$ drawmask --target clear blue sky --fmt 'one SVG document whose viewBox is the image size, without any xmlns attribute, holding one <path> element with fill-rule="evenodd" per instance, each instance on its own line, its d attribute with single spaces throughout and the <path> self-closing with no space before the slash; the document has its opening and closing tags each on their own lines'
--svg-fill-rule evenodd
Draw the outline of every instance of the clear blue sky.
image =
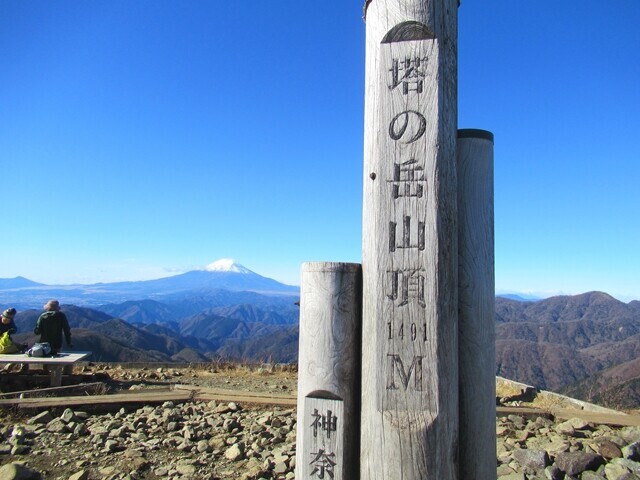
<svg viewBox="0 0 640 480">
<path fill-rule="evenodd" d="M 21 275 L 45 283 L 75 283 L 156 278 L 198 268 L 222 257 L 231 257 L 257 273 L 296 284 L 303 261 L 360 261 L 365 25 L 361 19 L 363 0 L 332 0 L 305 2 L 298 0 L 201 1 L 189 0 L 0 0 L 0 279 Z M 625 300 L 640 299 L 640 187 L 640 29 L 640 0 L 543 0 L 532 2 L 463 0 L 459 13 L 459 127 L 490 129 L 495 135 L 496 289 L 547 294 L 603 290 Z"/>
</svg>

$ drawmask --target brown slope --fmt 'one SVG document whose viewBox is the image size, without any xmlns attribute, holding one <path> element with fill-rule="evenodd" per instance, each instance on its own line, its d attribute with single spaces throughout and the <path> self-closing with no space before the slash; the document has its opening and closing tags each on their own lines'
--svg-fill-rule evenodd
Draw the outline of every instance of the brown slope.
<svg viewBox="0 0 640 480">
<path fill-rule="evenodd" d="M 524 322 L 545 323 L 562 322 L 580 320 L 606 321 L 617 320 L 624 323 L 636 321 L 639 309 L 634 303 L 626 304 L 605 293 L 595 291 L 573 296 L 557 296 L 534 302 L 520 302 L 500 297 L 496 298 L 496 319 L 500 322 Z"/>
<path fill-rule="evenodd" d="M 573 397 L 610 407 L 619 409 L 636 408 L 640 405 L 640 358 L 636 358 L 599 372 L 569 386 L 563 389 L 563 393 Z"/>
<path fill-rule="evenodd" d="M 496 340 L 496 375 L 537 386 L 544 389 L 557 390 L 566 385 L 578 381 L 591 375 L 597 371 L 597 364 L 589 357 L 584 355 L 579 351 L 558 344 L 533 342 L 525 340 Z"/>
<path fill-rule="evenodd" d="M 600 370 L 637 357 L 640 352 L 640 302 L 625 304 L 602 292 L 589 292 L 581 295 L 554 297 L 536 302 L 522 302 L 501 298 L 496 298 L 497 371 L 503 376 L 545 388 L 556 389 L 562 388 L 586 378 Z"/>
</svg>

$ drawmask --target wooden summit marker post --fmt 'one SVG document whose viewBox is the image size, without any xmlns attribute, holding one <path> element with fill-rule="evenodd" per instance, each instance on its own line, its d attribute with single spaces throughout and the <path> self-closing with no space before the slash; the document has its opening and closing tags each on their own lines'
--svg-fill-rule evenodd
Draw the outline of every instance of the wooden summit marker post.
<svg viewBox="0 0 640 480">
<path fill-rule="evenodd" d="M 359 264 L 328 262 L 310 262 L 302 264 L 300 312 L 296 467 L 296 479 L 354 480 L 358 478 L 358 411 L 359 393 L 361 306 L 361 268 Z"/>
<path fill-rule="evenodd" d="M 460 433 L 459 480 L 496 480 L 496 436 L 495 421 L 496 415 L 495 346 L 494 214 L 493 169 L 493 133 L 483 130 L 466 129 L 458 131 L 457 157 L 459 250 L 459 361 Z"/>
<path fill-rule="evenodd" d="M 361 431 L 361 480 L 455 480 L 457 476 L 458 408 L 457 279 L 456 141 L 457 127 L 457 0 L 368 0 L 366 7 L 366 68 L 363 227 L 363 345 Z"/>
</svg>

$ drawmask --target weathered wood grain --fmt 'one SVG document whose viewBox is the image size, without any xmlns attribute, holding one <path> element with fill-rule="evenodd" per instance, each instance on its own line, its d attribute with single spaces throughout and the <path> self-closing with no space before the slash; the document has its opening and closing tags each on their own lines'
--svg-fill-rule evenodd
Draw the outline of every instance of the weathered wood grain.
<svg viewBox="0 0 640 480">
<path fill-rule="evenodd" d="M 301 286 L 298 388 L 296 478 L 331 478 L 335 480 L 356 479 L 359 453 L 358 418 L 360 355 L 361 310 L 361 266 L 357 264 L 322 262 L 315 262 L 302 265 Z"/>
<path fill-rule="evenodd" d="M 496 480 L 496 430 L 495 426 L 496 404 L 494 301 L 495 297 L 494 262 L 493 135 L 489 132 L 478 130 L 460 130 L 458 134 L 457 153 L 459 256 L 459 355 L 460 439 L 459 480 Z"/>
<path fill-rule="evenodd" d="M 361 434 L 361 480 L 452 480 L 457 478 L 458 403 L 457 284 L 456 140 L 457 124 L 457 5 L 456 0 L 372 0 L 367 9 L 363 223 L 363 348 Z"/>
</svg>

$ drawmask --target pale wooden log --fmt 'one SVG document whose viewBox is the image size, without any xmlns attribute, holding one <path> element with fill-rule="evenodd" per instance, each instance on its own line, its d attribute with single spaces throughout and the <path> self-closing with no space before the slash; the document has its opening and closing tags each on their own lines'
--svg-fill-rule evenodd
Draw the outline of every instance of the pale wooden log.
<svg viewBox="0 0 640 480">
<path fill-rule="evenodd" d="M 28 390 L 0 393 L 0 399 L 9 398 L 28 398 L 31 396 L 37 397 L 41 396 L 45 396 L 58 393 L 65 390 L 83 390 L 88 391 L 92 389 L 96 390 L 99 388 L 105 388 L 105 384 L 102 382 L 93 382 L 91 383 L 85 383 L 56 387 L 52 387 Z"/>
<path fill-rule="evenodd" d="M 495 299 L 494 272 L 494 203 L 493 180 L 493 135 L 488 131 L 467 129 L 458 131 L 457 157 L 459 253 L 459 360 L 460 434 L 459 480 L 496 480 L 496 429 L 495 425 L 496 403 L 494 303 Z"/>
<path fill-rule="evenodd" d="M 246 404 L 274 405 L 295 407 L 297 404 L 297 398 L 295 395 L 279 394 L 260 392 L 250 392 L 234 390 L 218 389 L 185 384 L 187 385 L 178 384 L 173 387 L 177 390 L 188 390 L 192 392 L 196 401 L 209 401 L 213 400 L 217 401 L 234 402 Z"/>
<path fill-rule="evenodd" d="M 303 264 L 301 282 L 298 389 L 296 478 L 330 478 L 334 480 L 358 479 L 359 438 L 358 433 L 359 418 L 358 414 L 359 390 L 361 311 L 361 268 L 359 264 L 316 262 Z"/>
<path fill-rule="evenodd" d="M 363 352 L 361 438 L 361 480 L 455 480 L 457 476 L 458 407 L 457 280 L 456 142 L 457 124 L 457 0 L 373 0 L 367 5 L 363 222 Z"/>
<path fill-rule="evenodd" d="M 192 396 L 190 392 L 161 391 L 150 391 L 143 393 L 137 393 L 104 395 L 56 397 L 42 398 L 12 399 L 0 400 L 0 408 L 14 405 L 20 408 L 44 408 L 65 407 L 110 404 L 140 403 L 144 404 L 155 403 L 161 403 L 166 401 L 183 402 L 193 401 Z"/>
</svg>

